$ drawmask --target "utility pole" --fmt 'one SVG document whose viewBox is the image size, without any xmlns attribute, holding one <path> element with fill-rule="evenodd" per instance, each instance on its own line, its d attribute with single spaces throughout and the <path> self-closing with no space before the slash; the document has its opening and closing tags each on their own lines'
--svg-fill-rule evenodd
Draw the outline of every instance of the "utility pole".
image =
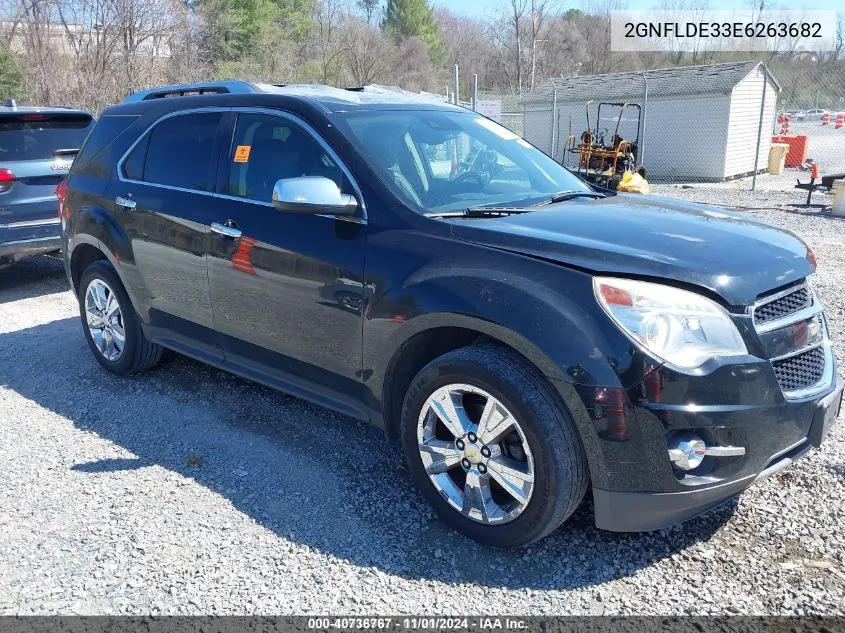
<svg viewBox="0 0 845 633">
<path fill-rule="evenodd" d="M 535 83 L 536 56 L 537 34 L 537 26 L 535 6 L 535 0 L 531 0 L 532 39 L 532 51 L 531 53 L 532 57 L 531 68 L 530 89 L 533 91 Z"/>
</svg>

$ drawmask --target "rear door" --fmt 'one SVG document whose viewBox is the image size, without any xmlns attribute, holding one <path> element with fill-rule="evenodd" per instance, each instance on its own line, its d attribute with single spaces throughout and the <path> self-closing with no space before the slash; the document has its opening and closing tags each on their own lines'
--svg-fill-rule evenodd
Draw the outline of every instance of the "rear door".
<svg viewBox="0 0 845 633">
<path fill-rule="evenodd" d="M 76 153 L 95 123 L 89 114 L 77 112 L 14 112 L 0 114 L 0 224 L 14 226 L 18 228 L 29 226 L 33 228 L 43 224 L 51 225 L 57 222 L 57 207 L 55 188 L 67 174 Z"/>
<path fill-rule="evenodd" d="M 152 327 L 152 336 L 175 348 L 211 359 L 223 358 L 213 324 L 206 260 L 207 241 L 217 202 L 213 196 L 221 129 L 227 116 L 225 108 L 177 112 L 163 118 L 153 125 L 129 150 L 119 166 L 119 178 L 110 185 L 107 196 L 112 212 L 122 225 L 130 241 L 134 259 L 134 275 L 144 292 L 138 299 L 140 316 Z"/>
</svg>

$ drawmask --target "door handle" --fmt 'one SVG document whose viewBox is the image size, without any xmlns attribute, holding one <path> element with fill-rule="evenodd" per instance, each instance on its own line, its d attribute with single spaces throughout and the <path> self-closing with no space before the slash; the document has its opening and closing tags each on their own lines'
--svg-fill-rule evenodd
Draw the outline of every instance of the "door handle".
<svg viewBox="0 0 845 633">
<path fill-rule="evenodd" d="M 119 196 L 115 198 L 115 203 L 126 210 L 131 210 L 135 209 L 137 203 L 133 200 Z"/>
<path fill-rule="evenodd" d="M 211 230 L 219 235 L 233 239 L 237 239 L 241 237 L 242 233 L 239 229 L 233 227 L 218 223 L 212 223 L 210 226 Z"/>
</svg>

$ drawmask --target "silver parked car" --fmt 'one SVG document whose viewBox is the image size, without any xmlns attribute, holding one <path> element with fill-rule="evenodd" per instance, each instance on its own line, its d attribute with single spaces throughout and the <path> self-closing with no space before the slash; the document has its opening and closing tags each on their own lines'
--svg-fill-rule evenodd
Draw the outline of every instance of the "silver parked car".
<svg viewBox="0 0 845 633">
<path fill-rule="evenodd" d="M 812 109 L 805 112 L 803 119 L 798 120 L 811 121 L 816 121 L 820 120 L 824 114 L 829 114 L 828 110 L 820 109 Z"/>
</svg>

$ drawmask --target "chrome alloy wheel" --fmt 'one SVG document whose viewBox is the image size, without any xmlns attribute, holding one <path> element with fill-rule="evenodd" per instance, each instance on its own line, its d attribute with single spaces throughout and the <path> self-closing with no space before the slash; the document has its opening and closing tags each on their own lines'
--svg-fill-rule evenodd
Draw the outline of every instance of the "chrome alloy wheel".
<svg viewBox="0 0 845 633">
<path fill-rule="evenodd" d="M 419 416 L 417 435 L 419 452 L 429 478 L 442 497 L 455 509 L 465 516 L 482 524 L 504 524 L 517 518 L 529 504 L 534 484 L 534 461 L 526 437 L 518 421 L 495 397 L 480 388 L 464 384 L 450 384 L 437 389 L 426 401 Z"/>
<path fill-rule="evenodd" d="M 111 288 L 101 279 L 93 279 L 86 290 L 85 299 L 85 311 L 88 330 L 99 352 L 109 361 L 117 361 L 122 356 L 125 345 L 125 333 L 122 312 L 117 297 Z"/>
</svg>

